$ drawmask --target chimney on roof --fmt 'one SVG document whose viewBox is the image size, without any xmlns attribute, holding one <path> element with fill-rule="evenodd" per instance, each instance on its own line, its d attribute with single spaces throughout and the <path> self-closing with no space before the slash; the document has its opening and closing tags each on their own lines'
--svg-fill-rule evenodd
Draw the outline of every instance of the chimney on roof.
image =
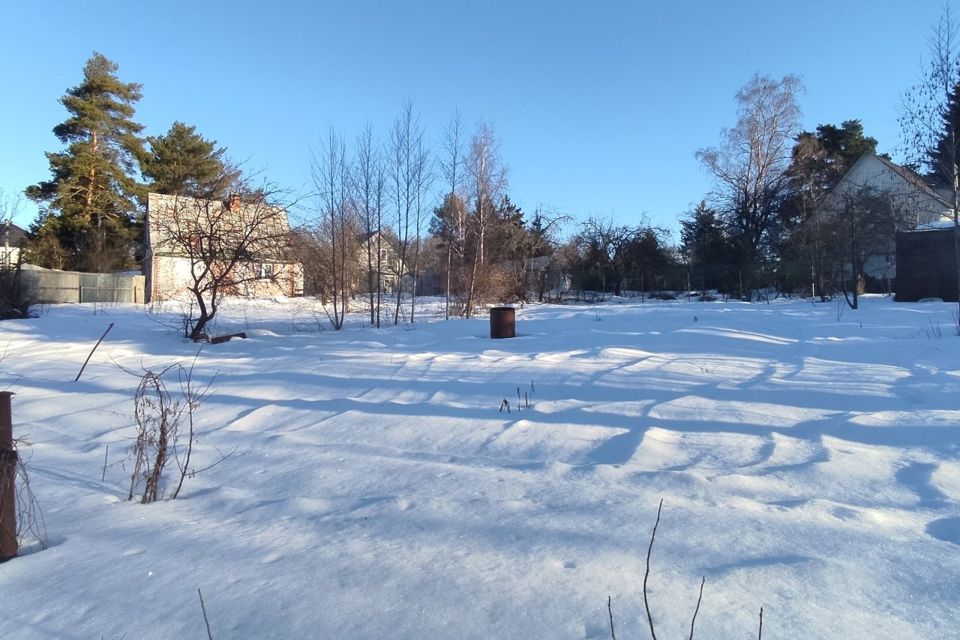
<svg viewBox="0 0 960 640">
<path fill-rule="evenodd" d="M 228 210 L 232 212 L 238 211 L 241 205 L 241 197 L 239 193 L 231 193 L 229 197 Z"/>
</svg>

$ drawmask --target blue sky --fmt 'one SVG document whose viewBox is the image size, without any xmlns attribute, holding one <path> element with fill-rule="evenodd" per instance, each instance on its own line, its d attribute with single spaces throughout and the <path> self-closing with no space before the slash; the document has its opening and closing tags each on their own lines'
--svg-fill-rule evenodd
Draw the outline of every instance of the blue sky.
<svg viewBox="0 0 960 640">
<path fill-rule="evenodd" d="M 184 121 L 228 148 L 231 156 L 293 191 L 308 190 L 310 151 L 332 125 L 350 140 L 368 123 L 384 134 L 406 99 L 413 99 L 430 138 L 436 140 L 444 123 L 458 109 L 469 129 L 481 118 L 493 126 L 510 173 L 510 195 L 527 213 L 539 206 L 576 216 L 612 216 L 620 223 L 635 223 L 643 217 L 675 230 L 677 219 L 711 189 L 711 180 L 693 156 L 698 148 L 719 144 L 721 130 L 736 123 L 734 95 L 757 71 L 779 78 L 788 73 L 800 75 L 807 90 L 800 100 L 804 128 L 858 117 L 883 150 L 900 159 L 899 97 L 917 79 L 927 40 L 945 4 L 940 0 L 753 1 L 593 2 L 460 1 L 224 2 L 63 2 L 0 0 L 0 74 L 6 94 L 0 105 L 0 188 L 9 194 L 50 176 L 44 152 L 60 149 L 51 129 L 67 116 L 57 99 L 81 80 L 82 65 L 95 49 L 120 65 L 120 79 L 144 84 L 136 116 L 151 136 L 165 132 L 174 120 Z M 35 217 L 36 207 L 26 201 L 17 221 L 25 226 Z"/>
</svg>

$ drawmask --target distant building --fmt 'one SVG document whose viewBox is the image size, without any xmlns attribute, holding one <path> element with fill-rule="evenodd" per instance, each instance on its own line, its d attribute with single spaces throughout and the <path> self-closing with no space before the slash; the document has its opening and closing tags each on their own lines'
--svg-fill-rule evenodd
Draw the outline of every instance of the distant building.
<svg viewBox="0 0 960 640">
<path fill-rule="evenodd" d="M 0 223 L 0 268 L 8 268 L 16 266 L 19 260 L 20 252 L 22 246 L 26 241 L 26 232 L 18 226 L 8 220 Z"/>
<path fill-rule="evenodd" d="M 259 203 L 243 202 L 236 194 L 227 201 L 197 199 L 189 197 L 149 193 L 147 206 L 144 267 L 148 301 L 185 298 L 194 279 L 204 277 L 205 268 L 213 272 L 232 267 L 234 275 L 230 278 L 230 287 L 223 294 L 256 297 L 301 295 L 303 290 L 303 268 L 289 258 L 290 232 L 286 211 L 281 207 Z M 243 246 L 242 255 L 238 255 L 234 249 Z"/>
<path fill-rule="evenodd" d="M 902 225 L 909 229 L 939 224 L 952 218 L 952 208 L 940 192 L 928 184 L 917 173 L 867 151 L 853 165 L 823 200 L 819 208 L 834 215 L 841 215 L 846 201 L 857 198 L 859 194 L 869 193 L 883 197 L 898 214 Z M 902 280 L 898 277 L 899 251 L 897 242 L 900 235 L 891 230 L 890 237 L 885 249 L 872 251 L 865 261 L 863 267 L 864 275 L 874 283 L 874 290 L 885 291 L 889 283 Z"/>
<path fill-rule="evenodd" d="M 356 255 L 361 275 L 359 286 L 360 291 L 367 291 L 371 282 L 375 291 L 379 287 L 380 291 L 390 292 L 395 291 L 404 268 L 395 248 L 394 242 L 388 235 L 381 232 L 363 233 L 359 238 L 359 247 Z M 368 264 L 368 255 L 373 267 L 368 278 L 367 274 Z M 379 250 L 379 273 L 376 272 L 378 261 L 377 251 Z"/>
<path fill-rule="evenodd" d="M 868 188 L 889 198 L 894 207 L 905 214 L 907 224 L 911 227 L 931 224 L 952 218 L 952 208 L 942 194 L 928 184 L 916 173 L 870 152 L 865 152 L 853 165 L 824 199 L 821 208 L 826 210 L 840 209 L 844 199 L 855 196 L 858 191 Z"/>
</svg>

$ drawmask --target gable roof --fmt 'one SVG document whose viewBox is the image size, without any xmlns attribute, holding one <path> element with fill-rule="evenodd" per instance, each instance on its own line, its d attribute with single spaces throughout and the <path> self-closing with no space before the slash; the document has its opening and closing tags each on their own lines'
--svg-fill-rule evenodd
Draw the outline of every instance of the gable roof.
<svg viewBox="0 0 960 640">
<path fill-rule="evenodd" d="M 952 210 L 951 205 L 916 173 L 894 163 L 871 152 L 866 152 L 860 156 L 823 200 L 820 206 L 827 210 L 841 208 L 841 198 L 855 194 L 857 190 L 867 187 L 888 194 L 895 204 L 904 211 L 910 213 L 915 225 L 927 224 L 947 217 Z"/>
<path fill-rule="evenodd" d="M 21 241 L 25 240 L 27 235 L 25 230 L 8 220 L 0 222 L 0 244 L 4 244 L 12 247 L 19 246 Z"/>
<path fill-rule="evenodd" d="M 239 196 L 231 196 L 230 201 L 208 200 L 183 196 L 148 193 L 146 220 L 146 248 L 149 255 L 184 256 L 188 253 L 184 246 L 192 234 L 222 235 L 226 237 L 250 234 L 255 241 L 246 245 L 251 249 L 267 255 L 279 253 L 279 240 L 283 238 L 283 245 L 289 240 L 290 232 L 286 210 L 282 207 L 261 202 L 242 202 Z"/>
<path fill-rule="evenodd" d="M 939 194 L 931 185 L 927 184 L 919 174 L 909 169 L 896 164 L 885 158 L 871 154 L 879 161 L 889 169 L 897 174 L 919 191 L 934 199 L 939 200 L 945 207 L 951 207 L 950 203 Z"/>
</svg>

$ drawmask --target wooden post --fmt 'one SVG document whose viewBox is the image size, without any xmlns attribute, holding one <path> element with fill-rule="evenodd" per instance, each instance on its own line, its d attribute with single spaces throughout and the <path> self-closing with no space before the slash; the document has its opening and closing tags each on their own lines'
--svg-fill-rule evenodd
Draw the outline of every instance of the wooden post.
<svg viewBox="0 0 960 640">
<path fill-rule="evenodd" d="M 17 463 L 17 453 L 13 446 L 11 402 L 12 392 L 4 391 L 0 393 L 0 563 L 16 556 L 18 551 L 16 512 L 16 497 L 15 486 Z"/>
</svg>

